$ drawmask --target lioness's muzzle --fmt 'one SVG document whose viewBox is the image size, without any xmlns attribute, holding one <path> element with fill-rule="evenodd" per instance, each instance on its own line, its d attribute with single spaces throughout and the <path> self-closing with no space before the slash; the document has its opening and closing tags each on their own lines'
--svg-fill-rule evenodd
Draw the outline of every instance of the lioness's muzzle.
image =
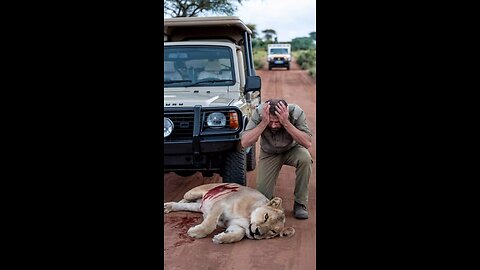
<svg viewBox="0 0 480 270">
<path fill-rule="evenodd" d="M 250 235 L 254 238 L 252 239 L 257 239 L 253 236 L 257 235 L 260 235 L 260 233 L 257 227 L 254 233 L 252 230 L 252 224 L 249 225 L 249 229 Z"/>
</svg>

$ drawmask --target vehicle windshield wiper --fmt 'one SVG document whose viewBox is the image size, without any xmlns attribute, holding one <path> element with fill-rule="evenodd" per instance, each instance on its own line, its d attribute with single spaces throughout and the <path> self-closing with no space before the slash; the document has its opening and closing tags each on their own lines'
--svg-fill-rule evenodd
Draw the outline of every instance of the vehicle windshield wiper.
<svg viewBox="0 0 480 270">
<path fill-rule="evenodd" d="M 190 80 L 166 80 L 168 81 L 164 81 L 164 84 L 178 83 L 181 82 L 193 82 Z"/>
<path fill-rule="evenodd" d="M 198 81 L 194 83 L 188 85 L 188 86 L 192 86 L 197 85 L 203 83 L 207 83 L 224 82 L 233 82 L 233 80 L 231 79 L 220 79 L 222 80 L 214 79 L 210 79 L 208 80 L 204 80 Z"/>
</svg>

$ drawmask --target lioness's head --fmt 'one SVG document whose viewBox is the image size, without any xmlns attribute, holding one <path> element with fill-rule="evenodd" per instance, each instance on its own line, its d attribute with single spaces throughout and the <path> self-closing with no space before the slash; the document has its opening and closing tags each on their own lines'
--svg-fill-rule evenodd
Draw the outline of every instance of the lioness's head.
<svg viewBox="0 0 480 270">
<path fill-rule="evenodd" d="M 259 207 L 252 212 L 250 219 L 250 224 L 248 229 L 246 232 L 246 236 L 251 239 L 267 239 L 272 238 L 278 235 L 282 237 L 288 237 L 292 236 L 295 232 L 293 227 L 284 228 L 285 220 L 285 216 L 283 208 L 281 207 L 282 199 L 278 197 L 275 197 L 266 204 L 265 206 Z"/>
</svg>

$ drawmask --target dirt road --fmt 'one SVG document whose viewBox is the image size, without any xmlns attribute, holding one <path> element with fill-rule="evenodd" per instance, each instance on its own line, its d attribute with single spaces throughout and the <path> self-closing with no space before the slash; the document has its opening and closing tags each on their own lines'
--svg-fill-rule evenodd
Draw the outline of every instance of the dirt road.
<svg viewBox="0 0 480 270">
<path fill-rule="evenodd" d="M 301 270 L 316 269 L 316 151 L 316 121 L 315 117 L 316 95 L 316 84 L 306 71 L 301 70 L 296 63 L 292 63 L 291 69 L 274 69 L 270 72 L 265 68 L 256 72 L 262 78 L 262 100 L 278 97 L 284 98 L 287 102 L 298 104 L 305 110 L 309 127 L 313 134 L 313 145 L 309 150 L 314 160 L 313 170 L 309 185 L 309 220 L 298 220 L 293 217 L 295 167 L 283 166 L 278 179 L 275 195 L 282 198 L 287 217 L 286 226 L 293 226 L 297 232 L 290 238 L 276 238 L 268 240 L 253 240 L 245 239 L 233 244 L 213 244 L 211 237 L 222 230 L 218 229 L 208 237 L 201 239 L 190 238 L 186 233 L 189 227 L 198 224 L 202 221 L 201 213 L 179 212 L 172 212 L 164 216 L 164 269 L 174 270 L 179 269 L 267 269 L 296 269 Z M 194 187 L 206 183 L 212 183 L 221 182 L 221 178 L 217 175 L 205 178 L 199 173 L 189 177 L 182 177 L 170 173 L 164 175 L 164 201 L 179 201 L 185 192 Z M 256 176 L 256 170 L 247 174 L 247 186 L 255 188 Z"/>
</svg>

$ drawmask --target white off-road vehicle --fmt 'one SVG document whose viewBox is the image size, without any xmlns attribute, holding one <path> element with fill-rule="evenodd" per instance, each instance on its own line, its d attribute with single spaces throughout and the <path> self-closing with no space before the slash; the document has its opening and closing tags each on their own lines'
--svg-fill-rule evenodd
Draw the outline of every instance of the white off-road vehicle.
<svg viewBox="0 0 480 270">
<path fill-rule="evenodd" d="M 290 69 L 291 55 L 291 45 L 289 44 L 268 44 L 267 49 L 267 57 L 268 67 L 270 71 L 274 67 L 286 67 L 288 71 Z"/>
<path fill-rule="evenodd" d="M 182 176 L 187 176 L 199 171 L 205 176 L 211 176 L 215 173 L 219 173 L 225 182 L 234 182 L 242 185 L 246 185 L 246 172 L 255 169 L 255 146 L 243 149 L 240 142 L 239 132 L 243 131 L 252 114 L 253 109 L 261 102 L 260 90 L 261 86 L 260 77 L 255 74 L 251 41 L 251 30 L 236 16 L 222 16 L 220 17 L 185 17 L 164 19 L 164 172 L 174 172 Z"/>
</svg>

